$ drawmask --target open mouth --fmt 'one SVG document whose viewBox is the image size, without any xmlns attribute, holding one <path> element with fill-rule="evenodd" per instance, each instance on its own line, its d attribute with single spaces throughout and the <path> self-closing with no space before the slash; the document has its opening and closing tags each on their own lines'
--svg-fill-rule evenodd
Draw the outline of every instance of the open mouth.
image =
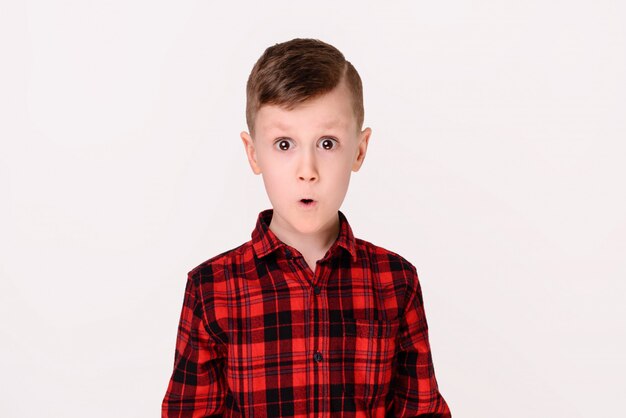
<svg viewBox="0 0 626 418">
<path fill-rule="evenodd" d="M 305 207 L 310 207 L 314 206 L 316 202 L 312 199 L 301 199 L 300 202 L 301 205 Z"/>
</svg>

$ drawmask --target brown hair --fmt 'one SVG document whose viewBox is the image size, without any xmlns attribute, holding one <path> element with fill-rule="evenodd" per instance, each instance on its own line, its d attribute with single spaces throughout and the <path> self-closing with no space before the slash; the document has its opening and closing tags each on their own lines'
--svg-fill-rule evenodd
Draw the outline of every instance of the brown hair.
<svg viewBox="0 0 626 418">
<path fill-rule="evenodd" d="M 357 129 L 361 129 L 364 117 L 362 85 L 359 74 L 353 66 L 338 49 L 317 39 L 306 39 L 296 38 L 267 48 L 255 64 L 248 78 L 246 90 L 247 95 L 246 120 L 251 135 L 256 113 L 263 104 L 274 104 L 290 109 L 307 100 L 332 91 L 344 78 L 353 98 L 353 107 L 357 123 Z"/>
</svg>

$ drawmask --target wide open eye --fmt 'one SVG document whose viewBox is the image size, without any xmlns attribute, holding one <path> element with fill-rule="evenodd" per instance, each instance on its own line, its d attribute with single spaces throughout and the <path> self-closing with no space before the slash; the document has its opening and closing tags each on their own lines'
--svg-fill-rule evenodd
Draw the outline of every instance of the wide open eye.
<svg viewBox="0 0 626 418">
<path fill-rule="evenodd" d="M 332 150 L 338 147 L 338 142 L 336 139 L 329 137 L 324 137 L 320 142 L 323 149 L 328 150 Z"/>
<path fill-rule="evenodd" d="M 283 151 L 287 151 L 290 147 L 290 139 L 286 138 L 279 138 L 279 139 L 275 141 L 274 146 L 278 146 L 279 150 Z"/>
</svg>

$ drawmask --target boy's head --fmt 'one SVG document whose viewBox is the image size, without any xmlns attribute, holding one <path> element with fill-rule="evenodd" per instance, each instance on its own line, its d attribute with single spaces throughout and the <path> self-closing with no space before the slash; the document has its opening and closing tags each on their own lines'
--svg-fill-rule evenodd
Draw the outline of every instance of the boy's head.
<svg viewBox="0 0 626 418">
<path fill-rule="evenodd" d="M 351 171 L 358 171 L 363 162 L 371 132 L 369 128 L 362 130 L 364 113 L 361 80 L 355 69 L 335 47 L 315 39 L 295 39 L 267 48 L 254 66 L 248 80 L 246 116 L 249 132 L 240 133 L 253 173 L 263 175 L 264 184 L 274 210 L 270 228 L 291 236 L 313 235 L 337 226 L 337 213 L 347 192 Z M 301 199 L 313 199 L 313 204 L 304 204 Z"/>
</svg>

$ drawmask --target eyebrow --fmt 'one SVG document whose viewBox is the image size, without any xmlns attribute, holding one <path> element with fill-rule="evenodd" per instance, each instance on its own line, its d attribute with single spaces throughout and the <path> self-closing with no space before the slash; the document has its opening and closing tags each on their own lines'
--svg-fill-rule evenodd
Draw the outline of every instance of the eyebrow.
<svg viewBox="0 0 626 418">
<path fill-rule="evenodd" d="M 280 121 L 277 121 L 271 125 L 270 126 L 271 129 L 277 129 L 285 131 L 290 129 L 290 126 L 284 124 Z"/>
<path fill-rule="evenodd" d="M 343 127 L 344 124 L 341 123 L 340 119 L 333 119 L 328 122 L 323 124 L 322 123 L 322 128 L 325 129 Z M 291 126 L 286 125 L 281 122 L 282 121 L 277 121 L 270 125 L 270 129 L 276 129 L 284 131 L 290 130 Z"/>
<path fill-rule="evenodd" d="M 339 119 L 332 119 L 331 121 L 323 125 L 324 128 L 331 128 L 338 127 L 342 127 L 343 125 Z"/>
</svg>

